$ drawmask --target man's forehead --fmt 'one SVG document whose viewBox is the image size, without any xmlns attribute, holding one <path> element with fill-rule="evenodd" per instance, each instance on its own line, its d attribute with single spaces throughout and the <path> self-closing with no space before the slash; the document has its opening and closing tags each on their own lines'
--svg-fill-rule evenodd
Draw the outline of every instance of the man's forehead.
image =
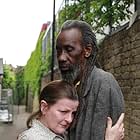
<svg viewBox="0 0 140 140">
<path fill-rule="evenodd" d="M 79 29 L 77 28 L 69 28 L 71 29 L 67 29 L 60 31 L 60 34 L 76 34 L 80 35 L 81 33 Z"/>
<path fill-rule="evenodd" d="M 81 36 L 82 36 L 80 31 L 78 29 L 72 28 L 73 29 L 68 29 L 60 31 L 57 38 L 57 42 L 60 40 L 65 40 L 69 39 L 73 40 L 73 41 L 78 39 L 79 40 L 80 39 L 81 41 Z"/>
</svg>

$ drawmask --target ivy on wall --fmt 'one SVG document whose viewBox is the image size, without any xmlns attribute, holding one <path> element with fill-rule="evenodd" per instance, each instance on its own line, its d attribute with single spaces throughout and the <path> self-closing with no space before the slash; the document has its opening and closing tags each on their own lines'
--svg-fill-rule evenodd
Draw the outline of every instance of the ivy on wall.
<svg viewBox="0 0 140 140">
<path fill-rule="evenodd" d="M 46 57 L 44 61 L 42 59 L 42 40 L 44 36 L 45 32 L 46 31 L 42 31 L 39 36 L 39 38 L 37 42 L 36 49 L 32 52 L 31 56 L 26 65 L 24 69 L 24 85 L 26 90 L 27 85 L 27 83 L 29 87 L 31 92 L 33 93 L 33 96 L 39 95 L 37 94 L 40 92 L 41 80 L 42 76 L 47 73 L 50 69 L 51 63 L 51 52 L 50 41 L 47 42 L 47 46 Z"/>
<path fill-rule="evenodd" d="M 26 65 L 24 69 L 24 77 L 25 87 L 27 83 L 28 85 L 29 83 L 29 86 L 33 94 L 37 93 L 35 92 L 38 91 L 39 87 L 39 82 L 41 74 L 41 63 L 42 65 L 41 55 L 42 39 L 45 32 L 44 31 L 40 33 L 39 38 L 37 42 L 36 49 L 32 52 L 31 56 Z"/>
<path fill-rule="evenodd" d="M 14 94 L 13 98 L 14 100 L 14 104 L 19 104 L 17 105 L 24 104 L 25 102 L 24 98 L 25 100 L 24 96 L 25 98 L 24 91 L 24 79 L 23 75 L 24 71 L 24 67 L 17 66 L 19 67 L 16 68 L 15 75 L 15 83 Z"/>
</svg>

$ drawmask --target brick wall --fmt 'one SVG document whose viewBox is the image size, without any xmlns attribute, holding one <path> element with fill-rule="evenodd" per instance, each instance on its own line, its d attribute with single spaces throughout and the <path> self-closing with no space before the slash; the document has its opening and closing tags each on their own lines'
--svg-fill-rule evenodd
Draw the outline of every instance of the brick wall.
<svg viewBox="0 0 140 140">
<path fill-rule="evenodd" d="M 126 113 L 125 118 L 125 140 L 140 140 L 140 20 L 139 20 L 130 28 L 128 29 L 126 28 L 111 36 L 106 38 L 101 45 L 101 48 L 99 54 L 99 60 L 103 69 L 107 71 L 109 71 L 115 76 L 121 87 L 124 96 L 125 102 L 125 108 Z"/>
</svg>

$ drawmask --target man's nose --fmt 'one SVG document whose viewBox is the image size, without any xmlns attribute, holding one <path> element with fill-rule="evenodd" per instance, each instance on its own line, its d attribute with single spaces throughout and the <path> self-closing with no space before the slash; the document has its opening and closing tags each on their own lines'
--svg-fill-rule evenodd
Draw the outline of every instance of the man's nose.
<svg viewBox="0 0 140 140">
<path fill-rule="evenodd" d="M 65 51 L 62 51 L 58 56 L 58 60 L 61 61 L 66 61 L 67 59 L 67 55 Z"/>
</svg>

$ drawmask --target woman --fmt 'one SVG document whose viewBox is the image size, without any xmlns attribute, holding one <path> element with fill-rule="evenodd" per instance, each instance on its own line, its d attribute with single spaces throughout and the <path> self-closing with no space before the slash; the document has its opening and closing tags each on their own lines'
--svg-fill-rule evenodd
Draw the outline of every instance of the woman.
<svg viewBox="0 0 140 140">
<path fill-rule="evenodd" d="M 72 85 L 65 81 L 61 80 L 55 80 L 57 81 L 50 82 L 42 91 L 40 95 L 39 101 L 40 105 L 39 111 L 31 116 L 30 117 L 27 122 L 28 129 L 23 132 L 19 135 L 18 140 L 66 140 L 66 130 L 69 128 L 72 121 L 77 110 L 78 104 L 79 104 L 77 95 L 76 90 L 73 85 Z M 118 123 L 113 128 L 111 123 L 111 119 L 109 117 L 108 123 L 108 127 L 107 125 L 105 140 L 118 140 L 122 139 L 123 129 L 122 120 L 123 122 L 123 117 L 122 115 L 119 121 L 118 119 Z M 119 127 L 120 131 L 117 131 Z"/>
</svg>

